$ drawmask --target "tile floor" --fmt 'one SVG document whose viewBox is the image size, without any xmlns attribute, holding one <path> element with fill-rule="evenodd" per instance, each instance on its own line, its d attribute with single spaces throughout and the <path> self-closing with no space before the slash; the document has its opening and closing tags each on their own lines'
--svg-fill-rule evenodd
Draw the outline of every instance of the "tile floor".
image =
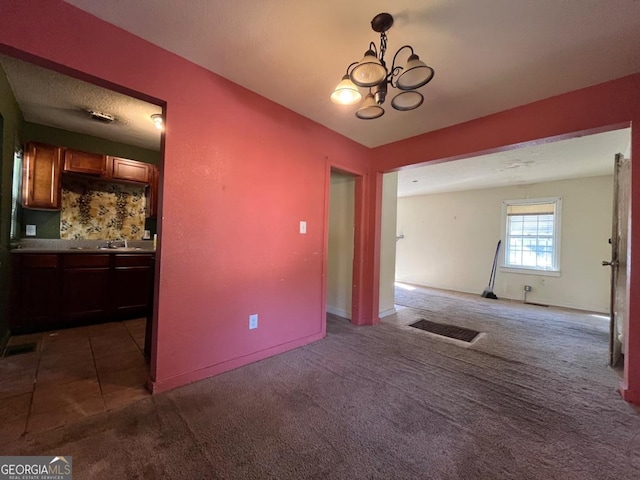
<svg viewBox="0 0 640 480">
<path fill-rule="evenodd" d="M 145 322 L 145 318 L 120 322 L 115 322 L 35 334 L 10 337 L 8 345 L 17 345 L 37 341 L 36 351 L 0 358 L 0 437 L 3 443 L 13 440 L 24 434 L 37 433 L 134 402 L 149 395 L 145 388 L 148 369 L 143 354 Z"/>
</svg>

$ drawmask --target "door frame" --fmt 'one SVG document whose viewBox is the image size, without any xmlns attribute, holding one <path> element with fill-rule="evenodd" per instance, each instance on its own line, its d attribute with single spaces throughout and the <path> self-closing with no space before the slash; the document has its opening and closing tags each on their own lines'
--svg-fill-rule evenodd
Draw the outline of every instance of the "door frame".
<svg viewBox="0 0 640 480">
<path fill-rule="evenodd" d="M 326 334 L 326 318 L 328 254 L 329 232 L 329 201 L 331 185 L 331 171 L 335 170 L 353 176 L 355 181 L 354 204 L 354 250 L 352 268 L 351 323 L 358 325 L 364 325 L 369 323 L 366 309 L 368 296 L 366 281 L 365 254 L 367 247 L 367 231 L 366 218 L 370 202 L 366 186 L 369 173 L 363 170 L 357 170 L 338 161 L 325 160 L 325 178 L 324 219 L 323 223 L 324 235 L 322 271 L 322 292 L 321 296 L 322 328 L 322 334 Z"/>
</svg>

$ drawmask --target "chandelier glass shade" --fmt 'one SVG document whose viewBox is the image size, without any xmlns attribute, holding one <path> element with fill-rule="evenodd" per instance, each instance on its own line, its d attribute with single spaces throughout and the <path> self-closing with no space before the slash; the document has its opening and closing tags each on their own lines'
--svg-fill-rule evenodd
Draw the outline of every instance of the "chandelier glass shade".
<svg viewBox="0 0 640 480">
<path fill-rule="evenodd" d="M 374 98 L 373 94 L 369 93 L 361 105 L 356 112 L 356 117 L 362 119 L 368 120 L 375 119 L 380 117 L 384 114 L 384 110 L 378 103 Z"/>
<path fill-rule="evenodd" d="M 361 61 L 360 60 L 352 70 L 350 75 L 352 82 L 361 87 L 372 87 L 379 84 L 388 74 L 385 68 L 377 57 L 374 50 L 368 50 Z"/>
<path fill-rule="evenodd" d="M 332 94 L 331 98 L 334 103 L 345 105 L 353 105 L 361 101 L 362 96 L 356 85 L 350 79 L 349 75 L 345 75 Z"/>
<path fill-rule="evenodd" d="M 428 83 L 433 78 L 434 70 L 419 59 L 418 55 L 412 54 L 409 58 L 406 65 L 396 81 L 396 87 L 402 90 L 413 90 L 421 87 Z"/>
<path fill-rule="evenodd" d="M 401 111 L 408 111 L 419 107 L 424 101 L 423 95 L 415 90 L 430 82 L 434 76 L 434 69 L 421 60 L 410 45 L 404 45 L 395 52 L 390 70 L 386 67 L 385 58 L 387 39 L 386 33 L 393 24 L 393 17 L 387 13 L 382 13 L 375 16 L 371 23 L 372 29 L 380 34 L 380 43 L 379 48 L 372 42 L 361 60 L 348 66 L 346 73 L 332 94 L 331 99 L 334 103 L 342 105 L 355 105 L 363 98 L 357 87 L 367 88 L 369 91 L 364 100 L 358 108 L 355 114 L 357 118 L 370 120 L 381 117 L 385 112 L 383 107 L 389 87 L 401 90 L 391 99 L 391 106 L 395 109 Z M 399 54 L 407 50 L 409 54 L 404 66 L 396 64 Z"/>
</svg>

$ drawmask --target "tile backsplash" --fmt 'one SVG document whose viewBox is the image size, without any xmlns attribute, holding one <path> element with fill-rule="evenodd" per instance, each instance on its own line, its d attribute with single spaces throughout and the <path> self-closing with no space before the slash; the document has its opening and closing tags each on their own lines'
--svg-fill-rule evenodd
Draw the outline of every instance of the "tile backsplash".
<svg viewBox="0 0 640 480">
<path fill-rule="evenodd" d="M 63 176 L 62 185 L 60 228 L 60 239 L 118 239 L 139 240 L 143 239 L 145 220 L 145 187 L 139 185 L 115 183 L 70 176 Z"/>
</svg>

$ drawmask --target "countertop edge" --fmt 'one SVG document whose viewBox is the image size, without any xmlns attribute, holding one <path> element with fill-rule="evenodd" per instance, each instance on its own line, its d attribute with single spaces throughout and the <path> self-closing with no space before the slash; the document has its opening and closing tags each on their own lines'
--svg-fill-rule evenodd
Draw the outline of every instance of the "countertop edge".
<svg viewBox="0 0 640 480">
<path fill-rule="evenodd" d="M 59 249 L 33 248 L 21 248 L 9 250 L 11 254 L 155 254 L 157 250 L 144 249 L 128 250 L 89 248 L 84 248 L 80 249 L 76 248 Z"/>
</svg>

